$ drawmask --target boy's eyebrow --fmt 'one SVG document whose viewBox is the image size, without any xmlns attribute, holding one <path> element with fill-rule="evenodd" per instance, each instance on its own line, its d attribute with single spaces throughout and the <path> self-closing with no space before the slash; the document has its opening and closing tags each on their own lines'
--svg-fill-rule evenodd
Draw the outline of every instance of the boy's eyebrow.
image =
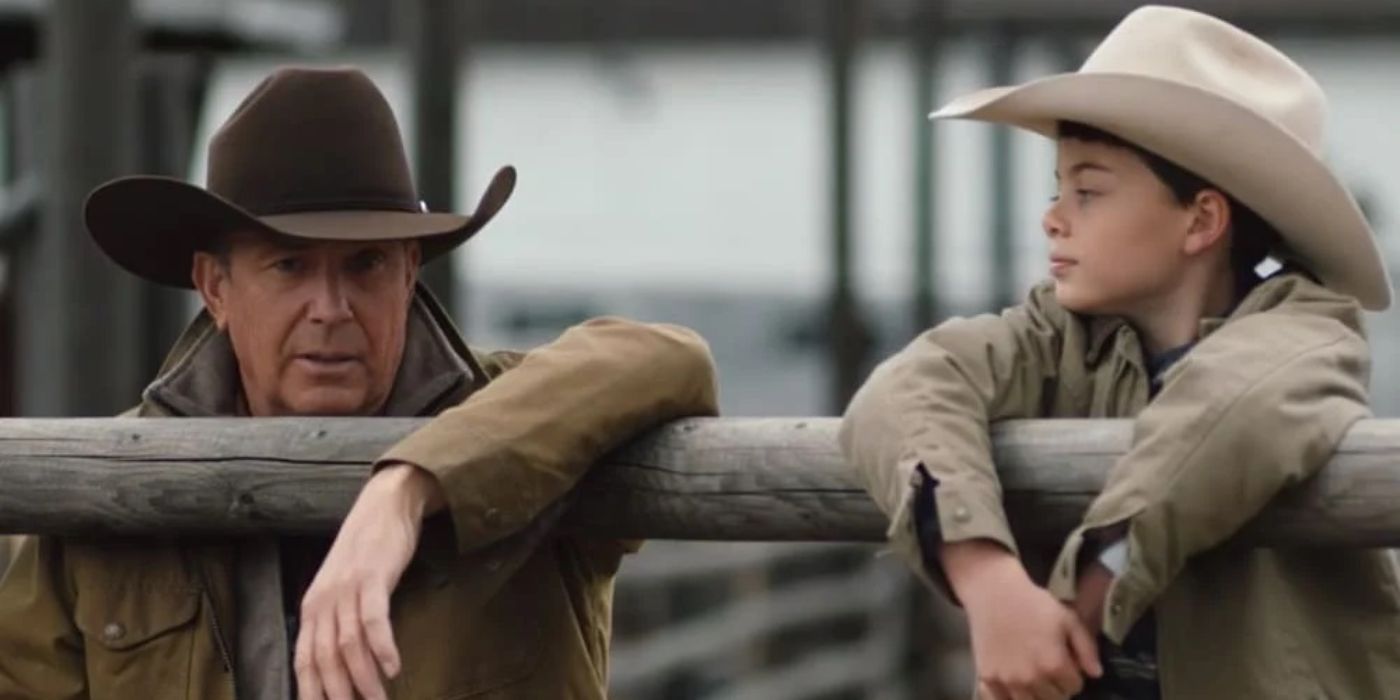
<svg viewBox="0 0 1400 700">
<path fill-rule="evenodd" d="M 1094 170 L 1109 174 L 1113 174 L 1113 170 L 1107 166 L 1093 161 L 1082 161 L 1070 166 L 1067 173 L 1071 176 L 1077 175 L 1086 171 Z M 1060 179 L 1060 173 L 1058 168 L 1055 173 L 1056 180 Z"/>
</svg>

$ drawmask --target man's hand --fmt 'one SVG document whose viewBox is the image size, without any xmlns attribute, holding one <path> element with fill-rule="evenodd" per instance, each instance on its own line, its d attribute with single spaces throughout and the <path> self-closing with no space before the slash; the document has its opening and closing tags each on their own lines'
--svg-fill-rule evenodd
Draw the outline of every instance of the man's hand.
<svg viewBox="0 0 1400 700">
<path fill-rule="evenodd" d="M 443 506 L 443 498 L 435 477 L 411 464 L 396 464 L 381 469 L 367 483 L 352 508 L 302 602 L 300 631 L 295 645 L 295 670 L 299 697 L 305 700 L 351 700 L 358 695 L 368 700 L 380 700 L 386 697 L 381 677 L 393 678 L 400 670 L 400 659 L 389 620 L 389 599 L 418 544 L 423 518 Z"/>
<path fill-rule="evenodd" d="M 942 549 L 942 560 L 949 579 L 968 612 L 979 697 L 989 700 L 1062 700 L 1082 691 L 1084 676 L 1099 677 L 1102 672 L 1093 635 L 1086 630 L 1072 611 L 1029 578 L 1015 556 L 996 544 L 979 540 L 947 544 Z"/>
</svg>

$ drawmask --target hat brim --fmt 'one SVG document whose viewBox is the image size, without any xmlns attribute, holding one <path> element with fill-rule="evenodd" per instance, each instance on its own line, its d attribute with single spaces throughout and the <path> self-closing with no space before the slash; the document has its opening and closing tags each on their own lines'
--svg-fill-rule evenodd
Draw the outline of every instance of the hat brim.
<svg viewBox="0 0 1400 700">
<path fill-rule="evenodd" d="M 513 166 L 498 169 L 471 215 L 383 210 L 312 211 L 258 216 L 207 190 L 173 178 L 152 176 L 131 176 L 113 180 L 92 191 L 85 204 L 85 222 L 91 236 L 108 256 L 133 274 L 164 285 L 192 288 L 192 262 L 195 251 L 208 249 L 218 236 L 237 231 L 251 231 L 311 240 L 357 241 L 419 239 L 424 262 L 447 252 L 471 238 L 495 216 L 512 195 L 517 177 Z"/>
<path fill-rule="evenodd" d="M 1333 289 L 1356 297 L 1367 310 L 1382 311 L 1391 304 L 1391 284 L 1374 233 L 1353 196 L 1318 154 L 1277 123 L 1221 95 L 1180 83 L 1140 75 L 1111 73 L 1073 73 L 1046 77 L 1020 86 L 985 89 L 960 98 L 931 114 L 930 119 L 967 119 L 1012 125 L 1055 138 L 1059 121 L 1075 121 L 1107 131 L 1170 160 L 1209 181 L 1255 211 L 1279 231 L 1291 255 Z"/>
</svg>

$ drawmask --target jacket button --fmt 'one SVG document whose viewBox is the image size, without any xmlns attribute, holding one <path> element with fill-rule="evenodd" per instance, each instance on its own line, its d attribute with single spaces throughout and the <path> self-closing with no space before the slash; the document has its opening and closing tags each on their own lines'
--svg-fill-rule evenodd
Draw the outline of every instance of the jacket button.
<svg viewBox="0 0 1400 700">
<path fill-rule="evenodd" d="M 122 624 L 113 622 L 106 625 L 102 632 L 103 639 L 108 642 L 114 642 L 124 637 L 126 632 L 125 628 Z"/>
<path fill-rule="evenodd" d="M 486 524 L 491 527 L 499 526 L 501 519 L 501 515 L 499 510 L 495 508 L 489 508 L 484 514 L 484 519 Z"/>
<path fill-rule="evenodd" d="M 1110 606 L 1110 614 L 1114 616 L 1121 616 L 1123 613 L 1123 607 L 1120 603 L 1115 603 Z"/>
<path fill-rule="evenodd" d="M 971 513 L 965 506 L 957 506 L 953 512 L 953 517 L 956 523 L 967 523 L 971 518 Z"/>
</svg>

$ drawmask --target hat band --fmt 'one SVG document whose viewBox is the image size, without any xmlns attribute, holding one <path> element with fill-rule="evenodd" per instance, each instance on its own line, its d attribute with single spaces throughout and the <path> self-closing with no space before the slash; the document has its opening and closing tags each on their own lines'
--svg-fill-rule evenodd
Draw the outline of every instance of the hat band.
<svg viewBox="0 0 1400 700">
<path fill-rule="evenodd" d="M 262 206 L 244 206 L 249 213 L 257 217 L 319 211 L 370 210 L 382 211 L 386 210 L 419 213 L 420 207 L 417 199 L 409 200 L 398 198 L 357 198 L 334 198 L 285 202 Z M 230 199 L 233 203 L 241 205 L 235 200 Z"/>
</svg>

